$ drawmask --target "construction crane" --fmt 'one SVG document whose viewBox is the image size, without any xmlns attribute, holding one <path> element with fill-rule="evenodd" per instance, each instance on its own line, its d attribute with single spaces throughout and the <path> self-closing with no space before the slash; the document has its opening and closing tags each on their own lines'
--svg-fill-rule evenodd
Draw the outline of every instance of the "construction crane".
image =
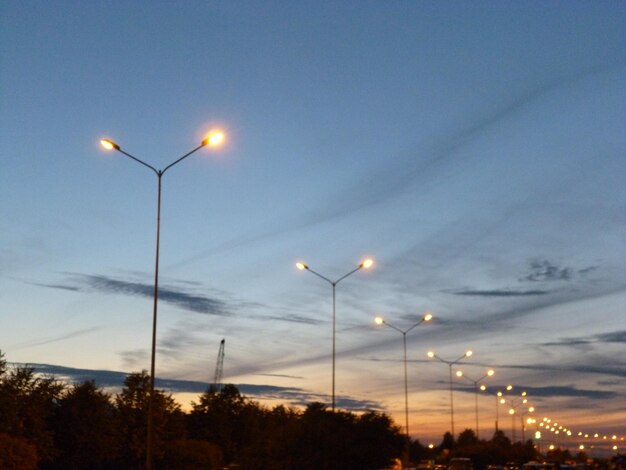
<svg viewBox="0 0 626 470">
<path fill-rule="evenodd" d="M 225 345 L 225 339 L 221 339 L 215 371 L 214 378 L 212 386 L 216 391 L 221 391 L 222 386 L 221 382 L 223 373 L 224 351 Z"/>
</svg>

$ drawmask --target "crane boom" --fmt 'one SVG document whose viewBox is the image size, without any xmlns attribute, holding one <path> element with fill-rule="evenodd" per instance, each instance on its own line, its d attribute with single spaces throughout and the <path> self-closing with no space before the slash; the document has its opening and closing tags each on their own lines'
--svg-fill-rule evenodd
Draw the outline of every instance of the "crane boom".
<svg viewBox="0 0 626 470">
<path fill-rule="evenodd" d="M 225 339 L 221 339 L 216 365 L 214 377 L 213 384 L 216 390 L 221 391 L 221 384 L 223 372 L 224 353 L 225 343 Z"/>
</svg>

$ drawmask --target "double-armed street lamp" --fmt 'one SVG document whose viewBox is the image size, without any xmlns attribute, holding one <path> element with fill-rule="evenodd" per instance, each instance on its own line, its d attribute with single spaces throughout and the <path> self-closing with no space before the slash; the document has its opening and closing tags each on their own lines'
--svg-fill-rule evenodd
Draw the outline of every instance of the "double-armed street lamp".
<svg viewBox="0 0 626 470">
<path fill-rule="evenodd" d="M 509 413 L 512 418 L 512 442 L 515 442 L 515 410 L 522 405 L 529 403 L 526 397 L 527 393 L 523 390 L 518 397 L 511 398 L 507 401 L 504 397 L 500 397 L 500 403 L 505 405 L 508 401 L 509 406 Z M 513 385 L 509 385 L 506 387 L 507 391 L 513 391 Z"/>
<path fill-rule="evenodd" d="M 198 146 L 162 169 L 158 169 L 125 151 L 116 143 L 109 139 L 103 139 L 99 142 L 107 150 L 115 150 L 154 172 L 158 180 L 157 201 L 156 228 L 156 246 L 154 279 L 153 302 L 152 331 L 150 377 L 150 385 L 148 406 L 147 427 L 146 466 L 148 470 L 153 469 L 153 420 L 156 346 L 157 316 L 158 297 L 159 267 L 160 233 L 161 196 L 162 178 L 166 171 L 199 150 L 204 147 L 218 147 L 223 143 L 225 136 L 223 131 L 215 130 L 210 132 L 206 138 L 202 140 Z"/>
<path fill-rule="evenodd" d="M 300 270 L 305 270 L 313 274 L 327 282 L 332 286 L 332 411 L 335 412 L 335 374 L 336 352 L 336 287 L 338 283 L 361 269 L 369 269 L 374 263 L 371 258 L 368 258 L 363 261 L 355 268 L 346 274 L 334 281 L 311 269 L 308 265 L 303 262 L 297 262 L 296 267 Z"/>
<path fill-rule="evenodd" d="M 403 337 L 403 344 L 404 358 L 403 356 L 404 370 L 405 412 L 406 447 L 405 466 L 408 464 L 408 456 L 410 440 L 409 429 L 408 387 L 407 368 L 407 357 L 406 334 L 421 324 L 429 321 L 433 318 L 432 314 L 427 313 L 417 322 L 407 329 L 403 330 L 386 321 L 383 317 L 379 316 L 374 319 L 377 325 L 385 325 L 401 333 Z"/>
<path fill-rule="evenodd" d="M 433 358 L 443 363 L 448 365 L 449 369 L 449 381 L 450 401 L 451 429 L 452 437 L 454 440 L 454 417 L 453 394 L 452 367 L 460 362 L 464 359 L 472 356 L 473 352 L 472 350 L 467 350 L 464 354 L 455 360 L 451 361 L 444 359 L 437 355 L 433 351 L 429 351 L 427 354 L 429 358 Z"/>
<path fill-rule="evenodd" d="M 475 419 L 476 433 L 476 437 L 479 438 L 479 430 L 478 407 L 478 393 L 479 389 L 485 391 L 487 387 L 483 384 L 479 385 L 482 380 L 488 377 L 493 376 L 495 372 L 493 369 L 489 369 L 483 376 L 476 380 L 471 378 L 466 375 L 460 370 L 456 372 L 456 375 L 465 379 L 473 383 L 474 384 L 475 402 Z"/>
</svg>

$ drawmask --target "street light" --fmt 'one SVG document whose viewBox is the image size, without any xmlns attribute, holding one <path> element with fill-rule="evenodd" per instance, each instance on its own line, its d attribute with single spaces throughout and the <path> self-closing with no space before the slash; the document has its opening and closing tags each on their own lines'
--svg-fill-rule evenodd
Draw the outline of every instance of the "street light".
<svg viewBox="0 0 626 470">
<path fill-rule="evenodd" d="M 403 346 L 404 356 L 403 360 L 404 364 L 404 377 L 405 399 L 405 418 L 406 440 L 406 445 L 405 468 L 408 464 L 409 450 L 410 441 L 409 428 L 408 393 L 407 362 L 406 334 L 424 322 L 428 322 L 433 318 L 432 314 L 427 313 L 416 323 L 406 330 L 402 330 L 398 328 L 386 321 L 380 316 L 376 317 L 375 320 L 376 324 L 381 325 L 385 325 L 401 333 L 403 337 Z"/>
<path fill-rule="evenodd" d="M 474 384 L 475 400 L 475 410 L 476 432 L 476 437 L 479 438 L 479 430 L 478 407 L 478 397 L 479 383 L 485 378 L 493 376 L 496 372 L 492 369 L 489 369 L 483 376 L 476 380 L 473 379 L 462 373 L 462 371 L 457 371 L 457 376 L 461 377 L 473 383 Z M 486 386 L 482 385 L 480 388 L 482 391 L 486 390 Z"/>
<path fill-rule="evenodd" d="M 205 146 L 214 147 L 221 145 L 225 138 L 224 133 L 218 130 L 215 130 L 210 132 L 206 138 L 201 141 L 200 145 L 168 165 L 162 170 L 158 169 L 125 151 L 116 143 L 109 139 L 102 139 L 100 142 L 103 148 L 107 150 L 114 150 L 126 156 L 153 171 L 156 176 L 158 181 L 157 202 L 156 246 L 154 280 L 153 303 L 152 338 L 151 347 L 150 388 L 148 406 L 146 460 L 146 467 L 150 470 L 153 466 L 153 418 L 154 396 L 155 370 L 156 341 L 157 321 L 158 292 L 159 270 L 160 230 L 161 194 L 162 178 L 166 171 Z"/>
<path fill-rule="evenodd" d="M 302 262 L 297 262 L 296 267 L 300 270 L 305 270 L 313 274 L 327 282 L 332 286 L 332 410 L 334 413 L 335 407 L 335 374 L 336 352 L 336 287 L 339 282 L 361 269 L 369 269 L 374 263 L 371 258 L 368 258 L 363 261 L 354 269 L 334 281 L 333 281 L 313 270 L 306 264 Z"/>
<path fill-rule="evenodd" d="M 512 442 L 515 442 L 515 410 L 520 406 L 527 403 L 528 401 L 526 397 L 527 394 L 524 390 L 518 397 L 509 399 L 508 402 L 510 407 L 509 412 L 512 418 Z M 501 397 L 500 404 L 506 404 L 507 400 Z M 508 384 L 507 391 L 513 391 L 513 386 Z"/>
<path fill-rule="evenodd" d="M 448 365 L 449 369 L 449 381 L 450 399 L 451 421 L 451 433 L 454 440 L 454 418 L 453 395 L 452 368 L 452 366 L 458 363 L 464 359 L 473 355 L 473 350 L 467 350 L 464 354 L 457 359 L 453 361 L 446 360 L 436 355 L 433 351 L 429 351 L 427 354 L 429 358 L 433 358 L 439 361 Z"/>
</svg>

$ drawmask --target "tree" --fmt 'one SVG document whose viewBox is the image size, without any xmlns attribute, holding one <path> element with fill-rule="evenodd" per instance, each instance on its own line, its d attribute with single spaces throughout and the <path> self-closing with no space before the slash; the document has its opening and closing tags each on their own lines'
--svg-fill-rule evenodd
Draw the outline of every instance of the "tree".
<svg viewBox="0 0 626 470">
<path fill-rule="evenodd" d="M 190 438 L 200 439 L 217 444 L 223 450 L 225 463 L 232 463 L 241 448 L 244 440 L 244 411 L 246 407 L 246 401 L 235 386 L 227 384 L 219 391 L 210 388 L 200 396 L 199 403 L 192 402 L 192 410 L 188 418 Z"/>
<path fill-rule="evenodd" d="M 15 437 L 23 437 L 35 445 L 40 463 L 51 462 L 55 456 L 54 439 L 54 434 L 51 428 L 51 421 L 60 396 L 65 386 L 52 377 L 41 377 L 36 375 L 34 369 L 30 367 L 19 367 L 6 371 L 6 365 L 2 365 L 4 372 L 0 379 L 0 431 Z"/>
<path fill-rule="evenodd" d="M 478 445 L 479 441 L 476 435 L 472 429 L 466 429 L 460 433 L 457 442 L 457 447 L 468 447 Z"/>
<path fill-rule="evenodd" d="M 121 393 L 115 396 L 115 403 L 119 419 L 119 434 L 123 444 L 120 456 L 126 468 L 143 468 L 146 449 L 148 407 L 150 391 L 150 377 L 145 370 L 140 373 L 133 373 L 127 376 Z M 153 414 L 152 418 L 155 462 L 163 457 L 165 440 L 184 437 L 184 431 L 183 414 L 171 395 L 166 394 L 162 391 L 154 390 L 155 395 L 153 401 Z"/>
<path fill-rule="evenodd" d="M 58 468 L 76 469 L 83 468 L 99 469 L 110 468 L 119 453 L 118 424 L 115 413 L 115 409 L 108 394 L 98 389 L 93 381 L 86 381 L 81 384 L 75 385 L 62 396 L 55 414 L 55 441 L 59 455 L 56 461 Z"/>
<path fill-rule="evenodd" d="M 0 433 L 0 468 L 4 470 L 33 470 L 37 468 L 37 454 L 36 447 L 24 438 L 10 436 L 4 433 Z"/>
</svg>

